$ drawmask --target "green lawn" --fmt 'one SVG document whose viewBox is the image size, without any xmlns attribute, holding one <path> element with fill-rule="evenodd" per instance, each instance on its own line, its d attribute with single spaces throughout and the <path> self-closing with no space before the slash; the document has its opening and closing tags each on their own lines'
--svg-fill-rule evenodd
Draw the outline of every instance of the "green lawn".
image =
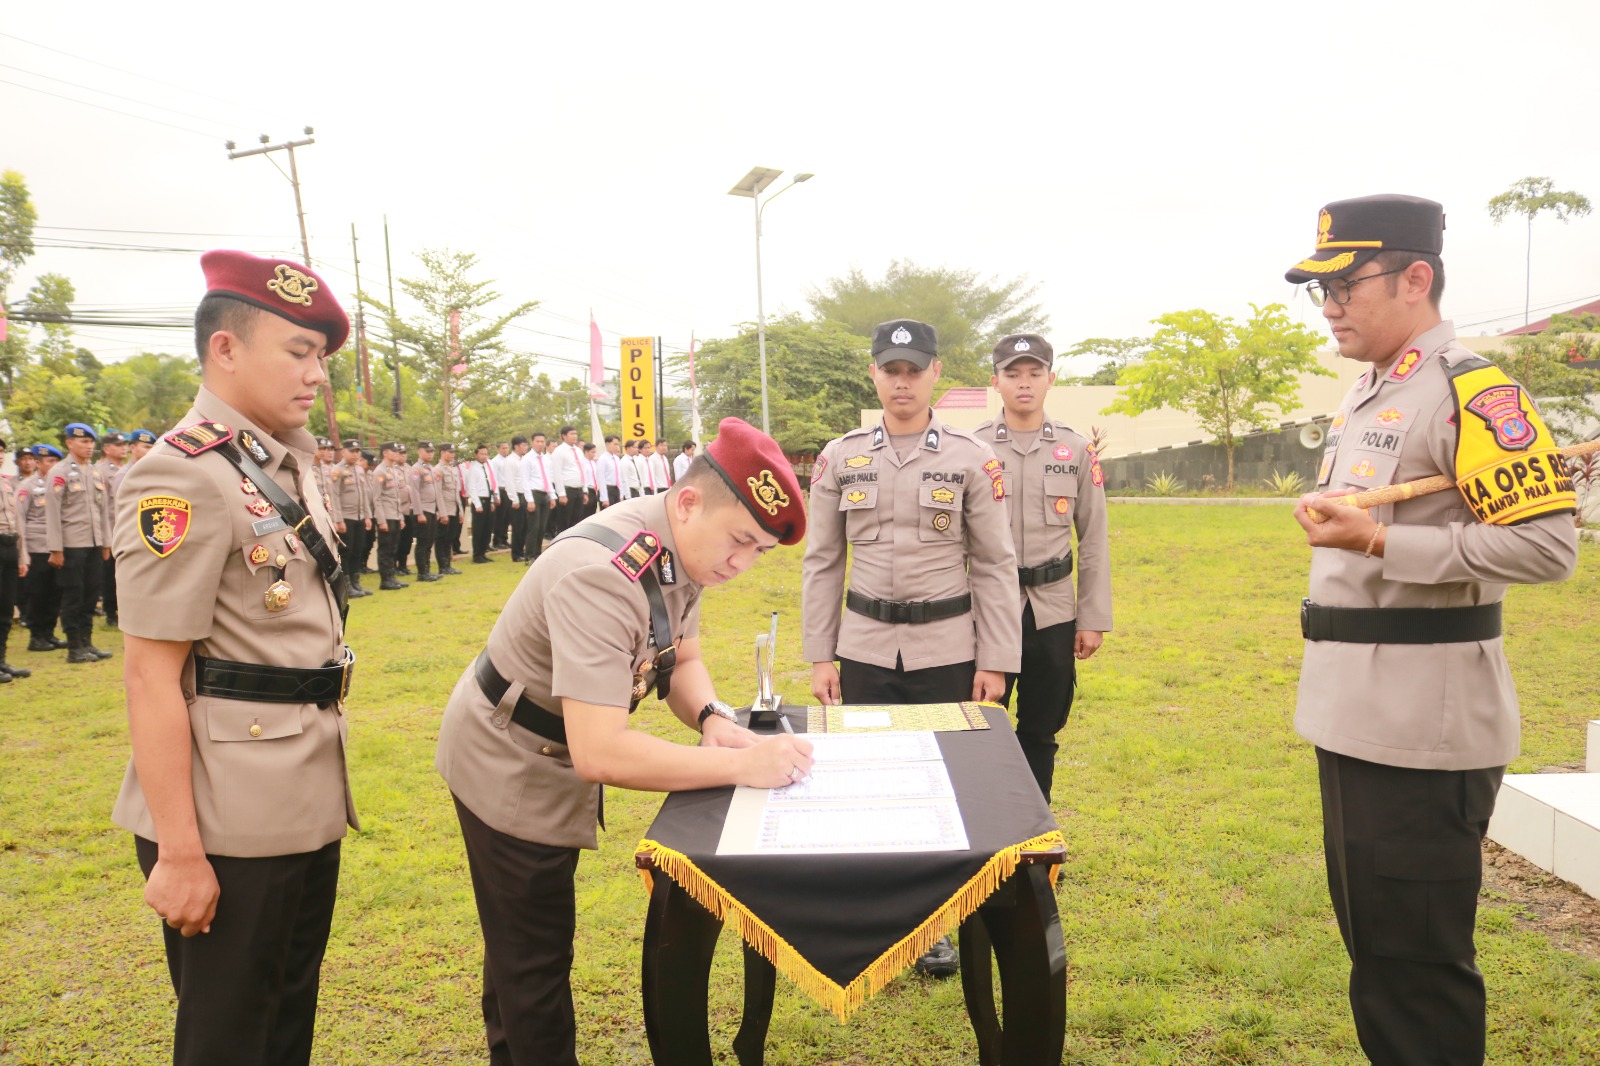
<svg viewBox="0 0 1600 1066">
<path fill-rule="evenodd" d="M 1313 751 L 1291 730 L 1308 551 L 1288 505 L 1242 508 L 1112 505 L 1117 628 L 1087 669 L 1059 759 L 1055 808 L 1070 854 L 1059 888 L 1069 965 L 1067 1063 L 1360 1063 L 1343 994 L 1347 966 L 1325 893 Z M 355 602 L 350 639 L 361 655 L 351 712 L 352 773 L 364 830 L 345 841 L 341 896 L 325 965 L 316 1062 L 357 1064 L 483 1062 L 478 1002 L 480 939 L 454 813 L 431 763 L 442 704 L 522 570 L 502 557 L 446 582 Z M 156 920 L 142 904 L 131 839 L 108 822 L 127 756 L 118 633 L 96 638 L 119 659 L 96 666 L 66 667 L 61 655 L 27 654 L 13 632 L 11 660 L 36 672 L 0 693 L 0 1064 L 161 1063 L 167 1054 L 172 1006 Z M 602 849 L 580 863 L 577 987 L 580 1055 L 589 1064 L 648 1063 L 639 999 L 638 950 L 646 900 L 630 857 L 659 804 L 659 796 L 610 790 Z M 1553 947 L 1503 902 L 1487 900 L 1480 916 L 1480 963 L 1489 983 L 1491 1063 L 1595 1063 L 1600 1051 L 1600 967 Z M 1523 770 L 1582 761 L 1583 725 L 1600 703 L 1591 618 L 1600 600 L 1600 549 L 1586 544 L 1577 578 L 1562 586 L 1513 590 L 1507 606 L 1508 642 L 1525 712 Z M 976 1063 L 958 984 L 904 977 L 842 1025 L 781 980 L 767 1058 L 772 1064 Z M 793 698 L 808 691 L 809 668 L 798 660 L 799 550 L 780 550 L 739 581 L 706 596 L 702 635 L 724 698 L 744 702 L 752 696 L 753 637 L 773 609 L 782 611 L 782 689 Z M 739 957 L 726 935 L 713 978 L 716 1044 L 726 1062 L 740 997 Z M 691 739 L 662 708 L 645 706 L 635 723 L 680 740 Z"/>
</svg>

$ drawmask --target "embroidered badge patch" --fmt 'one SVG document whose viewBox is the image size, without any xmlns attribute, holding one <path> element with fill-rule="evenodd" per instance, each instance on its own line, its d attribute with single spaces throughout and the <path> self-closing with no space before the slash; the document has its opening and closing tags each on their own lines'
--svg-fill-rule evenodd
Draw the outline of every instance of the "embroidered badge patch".
<svg viewBox="0 0 1600 1066">
<path fill-rule="evenodd" d="M 1376 472 L 1376 468 L 1369 459 L 1363 459 L 1351 468 L 1351 472 L 1355 477 L 1367 478 L 1373 476 Z"/>
<path fill-rule="evenodd" d="M 812 476 L 813 481 L 821 477 L 827 465 L 827 460 L 825 456 L 819 456 L 813 465 Z"/>
<path fill-rule="evenodd" d="M 1422 356 L 1420 349 L 1412 348 L 1406 351 L 1396 362 L 1388 376 L 1390 380 L 1401 381 L 1407 378 L 1414 370 L 1421 360 Z"/>
<path fill-rule="evenodd" d="M 1097 487 L 1102 487 L 1104 483 L 1104 474 L 1100 463 L 1096 459 L 1091 466 L 1091 479 L 1093 484 Z"/>
<path fill-rule="evenodd" d="M 662 547 L 659 537 L 651 531 L 642 530 L 613 556 L 612 563 L 632 581 L 636 582 L 661 553 Z"/>
<path fill-rule="evenodd" d="M 747 477 L 746 481 L 756 504 L 764 509 L 772 516 L 776 516 L 781 508 L 789 506 L 791 499 L 777 483 L 771 469 L 763 469 L 758 476 Z"/>
<path fill-rule="evenodd" d="M 1064 443 L 1056 446 L 1053 452 L 1054 457 L 1058 460 L 1065 461 L 1069 461 L 1073 456 L 1073 451 L 1069 445 Z"/>
<path fill-rule="evenodd" d="M 142 538 L 149 549 L 160 558 L 168 557 L 176 550 L 183 540 L 189 528 L 191 515 L 191 506 L 189 500 L 171 496 L 148 496 L 140 499 L 138 506 L 139 526 Z"/>
<path fill-rule="evenodd" d="M 259 517 L 265 517 L 273 511 L 272 505 L 266 500 L 257 498 L 252 500 L 246 505 L 249 512 Z"/>
<path fill-rule="evenodd" d="M 930 497 L 935 503 L 950 504 L 954 503 L 956 498 L 954 491 L 947 488 L 940 487 L 931 490 Z"/>
<path fill-rule="evenodd" d="M 1483 389 L 1465 404 L 1465 409 L 1482 418 L 1501 448 L 1510 451 L 1525 450 L 1538 435 L 1529 421 L 1520 385 L 1508 383 Z"/>
<path fill-rule="evenodd" d="M 934 529 L 942 532 L 948 530 L 951 524 L 951 518 L 949 512 L 941 512 L 936 513 L 932 520 L 932 525 Z"/>
<path fill-rule="evenodd" d="M 1071 505 L 1070 499 L 1066 497 L 1058 497 L 1053 504 L 1053 508 L 1057 514 L 1064 515 L 1069 512 Z"/>
<path fill-rule="evenodd" d="M 1332 467 L 1334 459 L 1331 454 L 1324 457 L 1320 466 L 1317 479 L 1317 485 L 1327 484 L 1331 476 Z"/>
<path fill-rule="evenodd" d="M 991 480 L 993 491 L 993 498 L 998 501 L 1004 499 L 1004 468 L 999 459 L 990 459 L 983 464 L 982 470 Z"/>
<path fill-rule="evenodd" d="M 286 264 L 279 263 L 275 268 L 276 276 L 265 283 L 267 287 L 288 303 L 308 307 L 312 305 L 312 293 L 316 292 L 319 286 L 316 279 Z"/>
<path fill-rule="evenodd" d="M 861 468 L 869 465 L 874 461 L 872 456 L 863 454 L 850 457 L 844 460 L 843 465 L 848 468 L 853 469 Z"/>
<path fill-rule="evenodd" d="M 1378 424 L 1386 427 L 1390 427 L 1398 424 L 1404 419 L 1405 415 L 1392 407 L 1376 415 L 1376 420 Z"/>
<path fill-rule="evenodd" d="M 223 423 L 206 421 L 179 429 L 167 434 L 164 439 L 176 446 L 189 455 L 194 456 L 226 443 L 232 439 L 232 429 Z"/>
<path fill-rule="evenodd" d="M 845 494 L 845 500 L 852 504 L 858 504 L 866 500 L 868 494 L 858 489 Z"/>
<path fill-rule="evenodd" d="M 285 534 L 284 542 L 291 554 L 298 555 L 301 549 L 301 543 L 298 537 L 292 532 Z"/>
<path fill-rule="evenodd" d="M 249 552 L 248 558 L 251 563 L 258 566 L 267 562 L 270 557 L 270 553 L 264 544 L 257 543 Z"/>
<path fill-rule="evenodd" d="M 1344 425 L 1346 418 L 1344 411 L 1339 411 L 1332 420 L 1330 427 L 1332 429 L 1338 429 Z"/>
</svg>

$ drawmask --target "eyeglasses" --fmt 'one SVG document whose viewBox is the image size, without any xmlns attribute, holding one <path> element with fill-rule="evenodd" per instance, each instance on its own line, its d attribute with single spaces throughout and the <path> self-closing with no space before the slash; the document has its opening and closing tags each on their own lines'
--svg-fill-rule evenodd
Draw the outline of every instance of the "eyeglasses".
<svg viewBox="0 0 1600 1066">
<path fill-rule="evenodd" d="M 1404 271 L 1408 267 L 1403 267 L 1363 276 L 1352 280 L 1337 279 L 1329 282 L 1313 281 L 1306 284 L 1306 291 L 1313 304 L 1318 307 L 1324 306 L 1326 300 L 1330 299 L 1337 305 L 1346 305 L 1351 298 L 1351 290 L 1355 284 L 1365 281 Z"/>
</svg>

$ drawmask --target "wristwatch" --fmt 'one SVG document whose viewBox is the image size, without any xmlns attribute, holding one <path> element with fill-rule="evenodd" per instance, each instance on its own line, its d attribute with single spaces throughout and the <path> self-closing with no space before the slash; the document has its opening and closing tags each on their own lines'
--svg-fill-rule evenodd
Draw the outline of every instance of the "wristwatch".
<svg viewBox="0 0 1600 1066">
<path fill-rule="evenodd" d="M 720 700 L 713 700 L 700 711 L 697 723 L 698 727 L 703 731 L 707 718 L 713 715 L 720 716 L 737 725 L 739 722 L 732 706 Z"/>
</svg>

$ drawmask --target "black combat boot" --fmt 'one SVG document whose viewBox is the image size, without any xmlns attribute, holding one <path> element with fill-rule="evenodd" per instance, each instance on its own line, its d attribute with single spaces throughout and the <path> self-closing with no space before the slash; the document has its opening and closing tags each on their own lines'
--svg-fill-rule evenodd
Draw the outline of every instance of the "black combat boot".
<svg viewBox="0 0 1600 1066">
<path fill-rule="evenodd" d="M 67 663 L 72 664 L 94 663 L 100 661 L 100 657 L 91 647 L 87 636 L 75 634 L 68 634 L 68 648 Z"/>
<path fill-rule="evenodd" d="M 7 661 L 7 647 L 9 639 L 9 626 L 5 626 L 0 632 L 0 675 L 9 678 L 25 678 L 31 675 L 31 670 L 12 666 Z"/>
</svg>

